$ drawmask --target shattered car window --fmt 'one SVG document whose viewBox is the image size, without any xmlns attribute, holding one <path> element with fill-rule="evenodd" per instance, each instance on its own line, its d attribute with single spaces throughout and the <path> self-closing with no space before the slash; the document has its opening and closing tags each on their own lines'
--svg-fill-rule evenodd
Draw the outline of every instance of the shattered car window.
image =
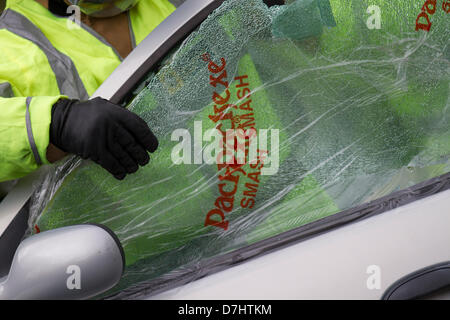
<svg viewBox="0 0 450 320">
<path fill-rule="evenodd" d="M 149 165 L 120 183 L 94 163 L 79 161 L 68 172 L 58 167 L 34 198 L 30 228 L 43 231 L 69 225 L 85 223 L 101 223 L 111 228 L 119 237 L 126 253 L 127 269 L 121 282 L 112 292 L 128 288 L 142 281 L 158 278 L 209 258 L 223 254 L 406 188 L 450 171 L 449 50 L 448 39 L 450 2 L 441 0 L 297 0 L 269 8 L 260 0 L 228 0 L 219 8 L 166 59 L 161 69 L 147 78 L 128 108 L 145 119 L 158 137 L 161 145 Z"/>
</svg>

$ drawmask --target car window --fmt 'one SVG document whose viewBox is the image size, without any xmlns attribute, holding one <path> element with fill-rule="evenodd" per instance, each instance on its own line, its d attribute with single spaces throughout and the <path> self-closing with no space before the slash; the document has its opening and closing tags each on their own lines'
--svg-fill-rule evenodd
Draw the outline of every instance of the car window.
<svg viewBox="0 0 450 320">
<path fill-rule="evenodd" d="M 108 225 L 118 236 L 125 248 L 127 267 L 122 282 L 111 293 L 130 288 L 141 282 L 182 274 L 184 270 L 195 270 L 188 276 L 193 279 L 207 259 L 231 252 L 326 218 L 449 172 L 450 137 L 449 114 L 449 52 L 448 39 L 450 3 L 394 0 L 298 0 L 269 8 L 260 0 L 228 0 L 163 61 L 160 68 L 142 82 L 128 108 L 142 117 L 159 138 L 160 146 L 148 166 L 119 183 L 98 166 L 86 161 L 65 175 L 47 179 L 46 187 L 34 199 L 36 209 L 31 224 L 43 231 L 63 226 L 90 222 Z"/>
</svg>

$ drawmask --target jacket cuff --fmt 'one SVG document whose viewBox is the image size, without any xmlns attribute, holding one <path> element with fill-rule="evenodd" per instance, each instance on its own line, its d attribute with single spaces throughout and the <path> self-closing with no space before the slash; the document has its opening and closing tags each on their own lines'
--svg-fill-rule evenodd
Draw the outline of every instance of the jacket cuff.
<svg viewBox="0 0 450 320">
<path fill-rule="evenodd" d="M 51 163 L 47 159 L 47 149 L 50 143 L 50 129 L 52 109 L 53 105 L 59 100 L 68 97 L 60 95 L 62 96 L 42 97 L 33 97 L 27 98 L 27 115 L 26 119 L 27 123 L 27 133 L 30 146 L 32 153 L 37 164 L 47 164 Z"/>
</svg>

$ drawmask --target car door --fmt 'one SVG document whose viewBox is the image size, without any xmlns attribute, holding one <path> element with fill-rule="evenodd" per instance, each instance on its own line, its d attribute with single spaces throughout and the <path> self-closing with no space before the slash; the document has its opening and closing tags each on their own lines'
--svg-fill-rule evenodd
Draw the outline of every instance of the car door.
<svg viewBox="0 0 450 320">
<path fill-rule="evenodd" d="M 262 0 L 228 0 L 217 2 L 205 20 L 192 22 L 189 34 L 169 46 L 140 80 L 119 88 L 123 94 L 113 97 L 147 121 L 159 138 L 161 146 L 149 165 L 123 182 L 118 182 L 92 163 L 71 159 L 52 171 L 32 199 L 29 234 L 80 223 L 98 223 L 107 225 L 119 236 L 127 257 L 127 269 L 121 283 L 105 295 L 116 297 L 139 295 L 139 291 L 156 294 L 263 254 L 353 222 L 368 218 L 447 189 L 449 143 L 448 109 L 449 53 L 446 35 L 448 28 L 448 6 L 399 1 L 298 0 L 268 7 Z M 178 9 L 187 11 L 188 1 Z"/>
</svg>

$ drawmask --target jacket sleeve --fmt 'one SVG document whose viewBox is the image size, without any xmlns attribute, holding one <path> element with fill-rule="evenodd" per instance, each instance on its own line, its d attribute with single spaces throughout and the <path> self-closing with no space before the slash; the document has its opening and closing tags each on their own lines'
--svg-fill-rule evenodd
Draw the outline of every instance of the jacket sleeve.
<svg viewBox="0 0 450 320">
<path fill-rule="evenodd" d="M 49 163 L 46 157 L 46 151 L 49 144 L 49 132 L 51 120 L 51 110 L 54 103 L 65 96 L 39 97 L 14 97 L 11 88 L 8 83 L 0 83 L 0 182 L 20 178 L 38 169 L 40 165 Z"/>
</svg>

